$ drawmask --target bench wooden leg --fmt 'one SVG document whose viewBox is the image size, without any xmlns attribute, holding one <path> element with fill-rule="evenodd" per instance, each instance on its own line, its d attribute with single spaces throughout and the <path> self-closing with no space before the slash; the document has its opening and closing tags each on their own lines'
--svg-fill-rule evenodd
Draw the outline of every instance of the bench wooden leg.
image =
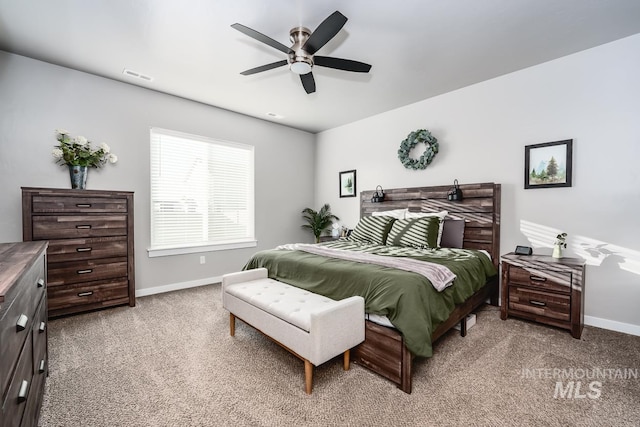
<svg viewBox="0 0 640 427">
<path fill-rule="evenodd" d="M 350 366 L 350 349 L 348 349 L 344 352 L 343 357 L 344 370 L 349 370 Z"/>
<path fill-rule="evenodd" d="M 235 336 L 235 315 L 231 313 L 230 314 L 229 320 L 230 324 L 230 336 Z"/>
<path fill-rule="evenodd" d="M 304 361 L 305 365 L 305 390 L 307 394 L 311 394 L 312 390 L 313 378 L 313 364 L 309 361 L 305 359 Z"/>
</svg>

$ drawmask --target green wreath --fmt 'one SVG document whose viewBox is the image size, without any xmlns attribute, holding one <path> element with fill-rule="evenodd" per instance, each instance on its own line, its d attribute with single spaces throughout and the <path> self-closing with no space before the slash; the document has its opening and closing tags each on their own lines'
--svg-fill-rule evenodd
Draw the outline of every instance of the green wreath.
<svg viewBox="0 0 640 427">
<path fill-rule="evenodd" d="M 437 153 L 439 146 L 436 138 L 427 130 L 423 129 L 419 129 L 410 133 L 407 138 L 403 140 L 398 151 L 398 157 L 402 164 L 408 169 L 418 170 L 427 168 L 425 167 L 430 164 Z M 419 143 L 423 143 L 426 145 L 426 149 L 419 159 L 411 159 L 410 154 L 411 150 Z"/>
</svg>

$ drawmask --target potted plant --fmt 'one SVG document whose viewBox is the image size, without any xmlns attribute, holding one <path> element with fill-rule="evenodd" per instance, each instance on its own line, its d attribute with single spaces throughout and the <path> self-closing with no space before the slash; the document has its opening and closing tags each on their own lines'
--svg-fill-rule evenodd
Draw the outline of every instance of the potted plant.
<svg viewBox="0 0 640 427">
<path fill-rule="evenodd" d="M 302 211 L 303 217 L 307 223 L 302 225 L 302 228 L 310 229 L 314 236 L 317 244 L 320 240 L 321 234 L 332 224 L 333 220 L 339 220 L 339 218 L 331 213 L 331 209 L 329 204 L 324 204 L 318 212 L 310 208 L 306 208 Z"/>
<path fill-rule="evenodd" d="M 562 258 L 562 249 L 567 247 L 566 241 L 567 235 L 568 234 L 564 232 L 559 234 L 556 237 L 556 242 L 555 240 L 552 256 L 554 258 Z"/>
<path fill-rule="evenodd" d="M 72 188 L 84 189 L 86 185 L 87 172 L 89 167 L 98 168 L 107 163 L 116 163 L 118 159 L 116 155 L 110 152 L 110 147 L 105 143 L 101 143 L 95 150 L 91 146 L 91 142 L 82 136 L 71 137 L 67 130 L 56 129 L 56 138 L 59 143 L 54 149 L 52 154 L 58 164 L 68 166 L 71 180 Z"/>
</svg>

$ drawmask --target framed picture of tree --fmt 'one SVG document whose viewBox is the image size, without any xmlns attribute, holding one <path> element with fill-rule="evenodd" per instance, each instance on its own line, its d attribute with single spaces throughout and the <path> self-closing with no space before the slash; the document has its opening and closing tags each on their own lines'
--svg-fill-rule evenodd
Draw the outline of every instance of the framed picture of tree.
<svg viewBox="0 0 640 427">
<path fill-rule="evenodd" d="M 340 197 L 356 197 L 356 170 L 351 170 L 349 171 L 344 171 L 339 173 L 339 193 Z"/>
<path fill-rule="evenodd" d="M 572 187 L 572 140 L 557 141 L 525 146 L 525 189 L 537 188 L 568 187 Z"/>
</svg>

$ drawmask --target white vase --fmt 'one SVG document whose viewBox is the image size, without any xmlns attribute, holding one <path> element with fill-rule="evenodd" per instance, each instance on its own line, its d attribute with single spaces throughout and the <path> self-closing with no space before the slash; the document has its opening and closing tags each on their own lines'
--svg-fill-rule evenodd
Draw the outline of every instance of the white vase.
<svg viewBox="0 0 640 427">
<path fill-rule="evenodd" d="M 562 258 L 562 247 L 559 245 L 554 245 L 552 256 L 554 258 Z"/>
</svg>

